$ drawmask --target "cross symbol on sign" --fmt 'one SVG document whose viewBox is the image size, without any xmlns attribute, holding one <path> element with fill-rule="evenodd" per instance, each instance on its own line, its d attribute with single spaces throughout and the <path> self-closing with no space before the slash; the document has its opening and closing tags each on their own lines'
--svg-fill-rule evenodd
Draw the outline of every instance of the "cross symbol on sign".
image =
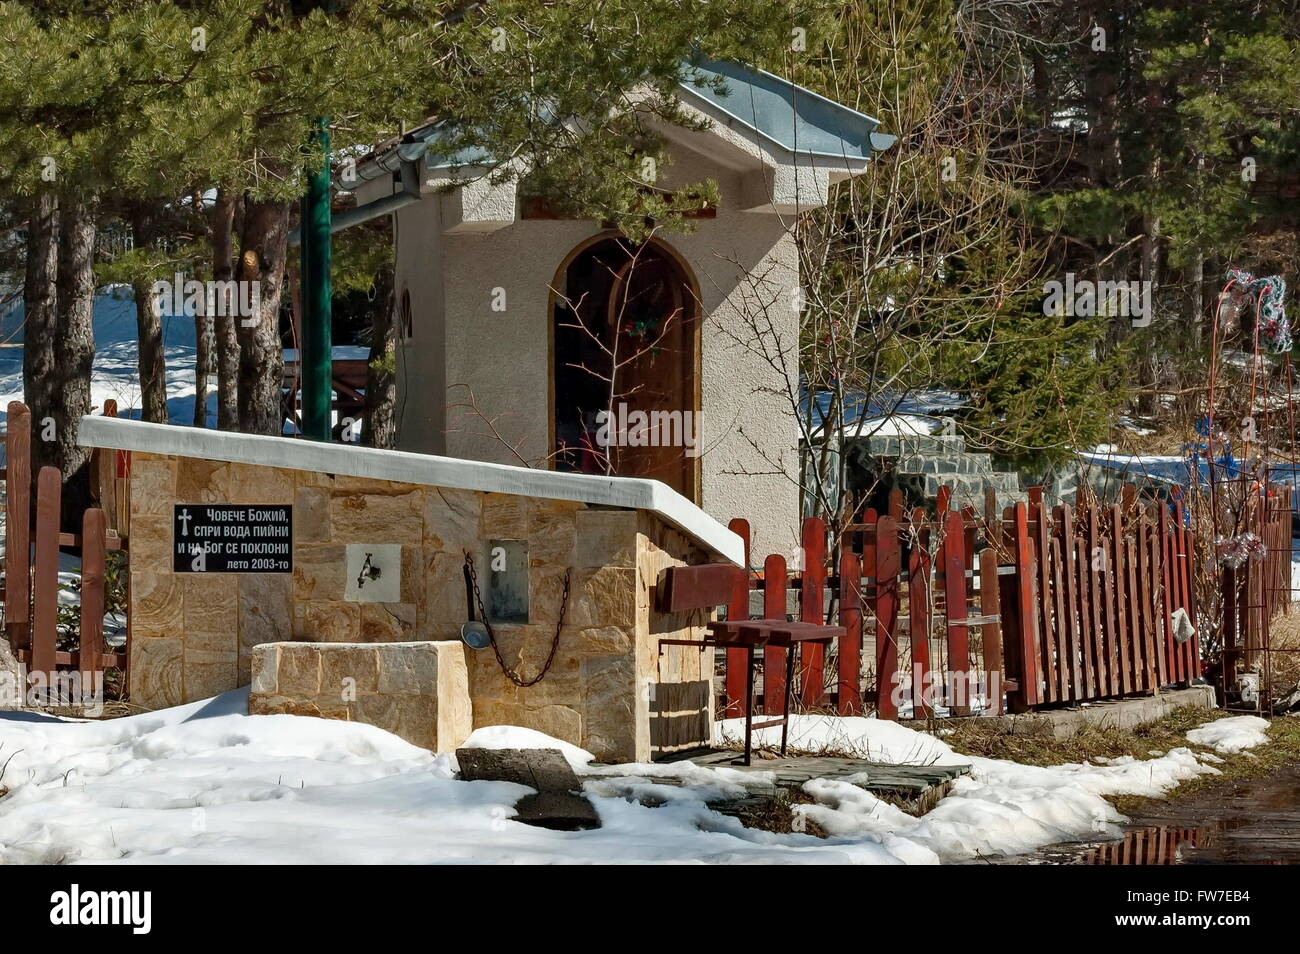
<svg viewBox="0 0 1300 954">
<path fill-rule="evenodd" d="M 183 509 L 179 518 L 182 524 L 182 531 L 183 535 L 188 535 L 188 522 L 193 518 L 187 509 Z"/>
</svg>

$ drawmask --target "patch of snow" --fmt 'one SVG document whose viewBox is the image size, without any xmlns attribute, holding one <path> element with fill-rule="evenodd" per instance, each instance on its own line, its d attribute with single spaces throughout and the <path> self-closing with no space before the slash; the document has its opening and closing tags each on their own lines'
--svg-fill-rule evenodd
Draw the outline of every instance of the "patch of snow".
<svg viewBox="0 0 1300 954">
<path fill-rule="evenodd" d="M 1238 716 L 1223 718 L 1207 723 L 1186 733 L 1188 742 L 1213 748 L 1218 752 L 1228 754 L 1241 752 L 1267 742 L 1268 720 L 1255 716 Z"/>
<path fill-rule="evenodd" d="M 138 363 L 138 335 L 134 302 L 129 292 L 116 294 L 101 289 L 94 302 L 92 313 L 95 354 L 91 378 L 92 413 L 100 413 L 107 399 L 117 400 L 121 417 L 138 417 L 141 400 Z M 195 394 L 195 325 L 193 317 L 163 315 L 161 319 L 166 365 L 166 394 L 169 419 L 174 423 L 193 425 Z M 0 318 L 0 421 L 6 417 L 8 402 L 23 400 L 22 343 L 23 310 L 20 303 Z M 209 396 L 208 426 L 216 427 L 216 396 L 212 392 Z"/>
<path fill-rule="evenodd" d="M 923 818 L 911 817 L 845 780 L 813 779 L 805 787 L 816 803 L 797 808 L 831 837 L 756 831 L 710 808 L 709 801 L 739 794 L 742 774 L 735 770 L 714 771 L 687 763 L 609 766 L 591 764 L 589 752 L 531 730 L 505 726 L 476 729 L 468 745 L 558 748 L 580 774 L 604 827 L 584 832 L 549 831 L 513 822 L 514 805 L 529 789 L 508 783 L 459 781 L 452 754 L 435 756 L 373 726 L 287 715 L 247 716 L 245 690 L 160 712 L 101 722 L 29 719 L 25 713 L 0 713 L 0 765 L 10 759 L 2 782 L 12 790 L 0 800 L 0 863 L 42 862 L 215 863 L 576 863 L 932 863 L 1027 851 L 1057 841 L 1116 837 L 1121 818 L 1101 796 L 1113 793 L 1160 795 L 1184 779 L 1215 771 L 1183 747 L 1156 759 L 1041 768 L 959 755 L 941 740 L 891 722 L 863 718 L 797 717 L 792 727 L 803 743 L 816 739 L 892 761 L 937 764 L 970 763 L 972 775 L 956 780 L 951 793 Z"/>
<path fill-rule="evenodd" d="M 931 735 L 915 731 L 895 722 L 870 718 L 796 714 L 789 719 L 788 746 L 794 749 L 814 752 L 827 751 L 883 763 L 914 765 L 943 765 L 968 764 L 970 759 L 954 752 L 948 745 Z M 715 743 L 724 745 L 743 742 L 745 720 L 741 717 L 716 721 L 714 733 Z M 779 726 L 756 730 L 753 735 L 755 745 L 780 746 L 781 730 Z"/>
<path fill-rule="evenodd" d="M 474 730 L 461 747 L 495 750 L 506 749 L 559 749 L 574 770 L 579 773 L 585 772 L 594 758 L 592 754 L 572 744 L 555 739 L 539 731 L 524 727 L 508 726 L 490 726 Z"/>
</svg>

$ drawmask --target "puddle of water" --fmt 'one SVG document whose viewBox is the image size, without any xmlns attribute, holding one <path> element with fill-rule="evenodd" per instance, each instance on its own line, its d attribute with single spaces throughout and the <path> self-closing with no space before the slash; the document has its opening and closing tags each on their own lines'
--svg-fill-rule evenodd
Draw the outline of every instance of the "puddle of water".
<svg viewBox="0 0 1300 954">
<path fill-rule="evenodd" d="M 1134 866 L 1243 863 L 1266 864 L 1300 864 L 1300 854 L 1295 851 L 1262 851 L 1253 838 L 1237 843 L 1226 834 L 1253 824 L 1249 818 L 1228 818 L 1208 821 L 1196 827 L 1157 825 L 1133 828 L 1126 831 L 1122 840 L 1102 843 L 1079 843 L 1051 846 L 1040 851 L 1034 858 L 1037 863 L 1052 865 Z"/>
</svg>

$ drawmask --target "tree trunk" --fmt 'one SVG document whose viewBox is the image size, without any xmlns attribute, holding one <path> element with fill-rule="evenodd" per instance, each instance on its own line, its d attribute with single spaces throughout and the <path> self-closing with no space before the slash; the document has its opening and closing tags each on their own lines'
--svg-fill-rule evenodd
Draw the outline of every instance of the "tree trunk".
<svg viewBox="0 0 1300 954">
<path fill-rule="evenodd" d="M 95 224 L 93 200 L 76 195 L 64 198 L 60 210 L 59 251 L 56 278 L 58 304 L 54 345 L 55 413 L 54 455 L 63 475 L 63 513 L 65 526 L 79 532 L 81 515 L 91 502 L 89 474 L 90 450 L 78 445 L 77 435 L 81 418 L 91 411 L 90 383 L 95 349 L 93 332 Z"/>
<path fill-rule="evenodd" d="M 1052 89 L 1050 75 L 1045 56 L 1038 48 L 1030 51 L 1030 57 L 1032 66 L 1031 71 L 1035 108 L 1038 120 L 1042 128 L 1050 128 L 1052 120 Z"/>
<path fill-rule="evenodd" d="M 168 415 L 165 370 L 165 354 L 159 303 L 152 291 L 152 282 L 147 279 L 140 279 L 133 282 L 138 334 L 138 364 L 141 390 L 142 420 L 154 423 L 168 423 Z"/>
<path fill-rule="evenodd" d="M 285 278 L 289 208 L 288 202 L 259 202 L 248 200 L 245 205 L 244 224 L 240 243 L 241 253 L 238 277 L 241 282 L 260 282 L 260 317 L 238 319 L 239 357 L 239 422 L 241 432 L 279 436 L 283 430 L 282 394 L 283 378 L 283 354 L 279 328 L 279 311 Z"/>
<path fill-rule="evenodd" d="M 1161 278 L 1160 273 L 1162 226 L 1162 219 L 1148 208 L 1144 213 L 1141 267 L 1142 279 L 1150 290 L 1150 301 L 1152 312 L 1149 318 L 1154 321 Z M 1148 417 L 1155 417 L 1160 411 L 1157 392 L 1157 361 L 1155 343 L 1152 339 L 1155 332 L 1153 328 L 1145 332 L 1142 343 L 1139 373 L 1139 384 L 1143 391 L 1138 403 L 1138 412 Z M 1153 191 L 1160 178 L 1160 160 L 1158 154 L 1151 156 L 1146 173 L 1149 186 Z M 1159 86 L 1150 81 L 1147 85 L 1146 104 L 1154 116 L 1160 105 Z"/>
<path fill-rule="evenodd" d="M 223 316 L 209 316 L 207 323 L 212 327 L 214 355 L 218 380 L 217 406 L 218 428 L 224 430 L 239 430 L 238 386 L 240 362 L 240 346 L 236 331 L 236 321 L 228 314 Z M 218 190 L 212 213 L 213 281 L 229 281 L 233 274 L 233 230 L 237 199 L 224 190 Z"/>
<path fill-rule="evenodd" d="M 35 480 L 42 465 L 58 465 L 54 444 L 40 438 L 50 433 L 49 424 L 55 420 L 56 404 L 55 343 L 57 335 L 57 295 L 56 280 L 58 259 L 59 219 L 57 198 L 51 193 L 45 192 L 33 201 L 28 223 L 27 254 L 24 281 L 24 398 L 31 411 L 35 437 L 31 449 L 34 500 Z"/>
<path fill-rule="evenodd" d="M 386 266 L 376 278 L 375 306 L 373 310 L 370 355 L 367 368 L 363 441 L 366 446 L 393 449 L 396 444 L 396 423 L 395 418 L 396 396 L 396 324 L 394 310 L 394 275 L 391 266 Z"/>
<path fill-rule="evenodd" d="M 144 421 L 154 423 L 168 423 L 165 356 L 160 305 L 152 291 L 153 281 L 147 276 L 138 276 L 132 282 L 137 322 L 138 370 L 141 391 L 141 416 Z M 148 247 L 154 239 L 152 213 L 159 211 L 144 202 L 131 205 L 131 224 L 136 246 L 141 248 Z"/>
<path fill-rule="evenodd" d="M 214 368 L 215 337 L 212 318 L 206 315 L 203 308 L 196 310 L 195 319 L 196 347 L 195 372 L 195 406 L 193 416 L 193 426 L 198 427 L 207 427 L 207 403 L 209 378 Z"/>
<path fill-rule="evenodd" d="M 1157 382 L 1155 345 L 1152 339 L 1154 328 L 1145 332 L 1141 343 L 1139 369 L 1139 385 L 1142 390 L 1138 403 L 1139 414 L 1153 418 L 1159 411 L 1158 395 L 1155 390 Z M 1161 219 L 1148 212 L 1144 217 L 1144 237 L 1142 243 L 1142 279 L 1149 284 L 1153 320 L 1159 289 L 1159 276 Z"/>
</svg>

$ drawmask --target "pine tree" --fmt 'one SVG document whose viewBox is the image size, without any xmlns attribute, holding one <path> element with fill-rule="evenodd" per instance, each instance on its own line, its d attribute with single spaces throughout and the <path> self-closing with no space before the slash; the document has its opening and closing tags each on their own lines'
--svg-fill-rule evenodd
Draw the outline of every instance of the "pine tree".
<svg viewBox="0 0 1300 954">
<path fill-rule="evenodd" d="M 0 196 L 31 197 L 51 191 L 86 209 L 96 195 L 126 196 L 146 201 L 202 194 L 214 188 L 243 202 L 233 270 L 237 279 L 261 282 L 261 320 L 239 330 L 239 424 L 246 431 L 280 433 L 282 357 L 278 328 L 292 206 L 303 189 L 303 169 L 319 168 L 328 157 L 305 148 L 317 117 L 332 117 L 334 146 L 339 152 L 377 141 L 399 126 L 433 116 L 448 120 L 446 148 L 488 157 L 486 175 L 525 175 L 571 214 L 619 222 L 633 233 L 649 216 L 670 222 L 710 194 L 707 183 L 664 199 L 638 180 L 644 156 L 662 156 L 663 142 L 655 123 L 686 121 L 673 93 L 686 59 L 702 49 L 712 57 L 751 59 L 788 40 L 789 18 L 803 3 L 777 7 L 732 0 L 692 5 L 670 0 L 610 0 L 597 4 L 504 0 L 449 8 L 442 0 L 355 0 L 333 4 L 333 12 L 278 0 L 109 0 L 6 4 L 0 7 Z M 219 370 L 228 339 L 217 334 Z M 58 173 L 53 183 L 40 177 L 51 165 Z M 640 90 L 634 109 L 627 109 L 632 89 Z M 213 247 L 223 255 L 224 230 Z"/>
</svg>

